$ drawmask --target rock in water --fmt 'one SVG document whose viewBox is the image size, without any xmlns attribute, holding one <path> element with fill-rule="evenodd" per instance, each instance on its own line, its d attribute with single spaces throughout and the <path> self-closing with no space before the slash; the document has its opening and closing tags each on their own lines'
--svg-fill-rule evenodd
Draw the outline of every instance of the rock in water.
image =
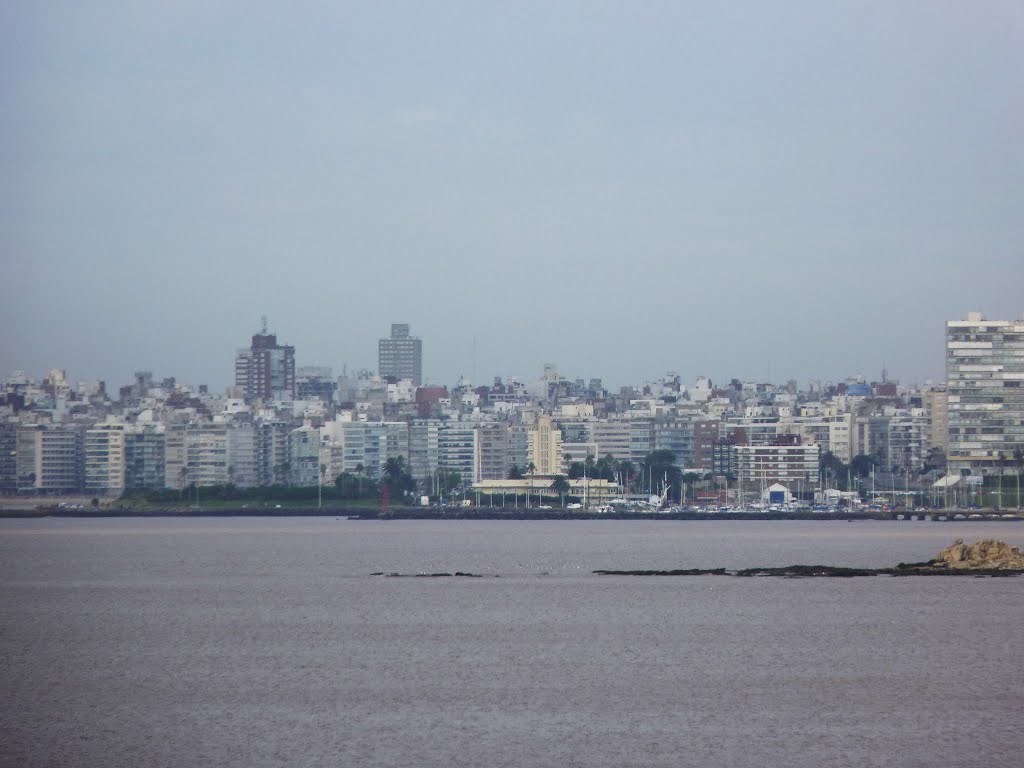
<svg viewBox="0 0 1024 768">
<path fill-rule="evenodd" d="M 988 539 L 979 541 L 973 544 L 966 544 L 961 540 L 955 541 L 953 545 L 941 551 L 935 558 L 935 565 L 961 569 L 1024 569 L 1024 556 L 1019 549 L 1001 541 Z"/>
</svg>

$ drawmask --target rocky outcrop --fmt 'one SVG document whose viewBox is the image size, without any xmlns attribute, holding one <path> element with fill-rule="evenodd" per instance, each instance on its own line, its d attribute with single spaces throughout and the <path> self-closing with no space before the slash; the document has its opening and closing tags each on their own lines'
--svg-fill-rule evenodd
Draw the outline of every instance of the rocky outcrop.
<svg viewBox="0 0 1024 768">
<path fill-rule="evenodd" d="M 931 561 L 920 563 L 900 563 L 894 567 L 877 569 L 816 565 L 793 565 L 781 567 L 762 567 L 739 570 L 715 569 L 637 570 L 598 570 L 593 572 L 602 575 L 649 576 L 695 576 L 718 575 L 749 577 L 769 576 L 790 578 L 833 577 L 845 578 L 882 575 L 897 576 L 983 576 L 1003 577 L 1024 575 L 1024 556 L 1018 549 L 1000 541 L 984 540 L 970 545 L 957 540 L 952 546 L 942 551 Z"/>
<path fill-rule="evenodd" d="M 955 541 L 953 545 L 941 551 L 933 561 L 935 566 L 959 569 L 1000 569 L 1017 570 L 1024 569 L 1024 556 L 1019 549 L 1001 541 L 989 539 L 979 541 L 973 544 L 966 544 L 961 540 Z"/>
</svg>

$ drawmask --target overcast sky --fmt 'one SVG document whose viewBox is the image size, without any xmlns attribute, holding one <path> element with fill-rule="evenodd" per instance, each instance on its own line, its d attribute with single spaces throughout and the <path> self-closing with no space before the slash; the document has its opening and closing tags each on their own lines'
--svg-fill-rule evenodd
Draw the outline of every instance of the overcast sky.
<svg viewBox="0 0 1024 768">
<path fill-rule="evenodd" d="M 678 370 L 684 378 L 837 380 L 858 372 L 877 379 L 883 364 L 903 382 L 943 377 L 943 323 L 976 308 L 990 317 L 1017 318 L 1024 308 L 1024 7 L 1018 0 L 967 2 L 521 2 L 72 2 L 13 0 L 0 4 L 0 375 L 65 367 L 72 378 L 124 383 L 139 369 L 219 388 L 233 383 L 233 357 L 266 316 L 281 341 L 296 345 L 297 364 L 376 369 L 376 340 L 399 321 L 423 339 L 425 377 L 448 384 L 460 375 L 538 377 L 545 361 L 571 377 L 601 377 L 614 387 Z"/>
</svg>

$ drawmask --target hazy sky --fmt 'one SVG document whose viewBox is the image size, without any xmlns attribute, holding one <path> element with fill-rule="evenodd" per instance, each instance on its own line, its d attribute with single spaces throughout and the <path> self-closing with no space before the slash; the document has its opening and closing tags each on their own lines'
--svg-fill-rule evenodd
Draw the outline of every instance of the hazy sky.
<svg viewBox="0 0 1024 768">
<path fill-rule="evenodd" d="M 839 379 L 858 372 L 877 378 L 883 364 L 902 381 L 942 378 L 944 321 L 976 309 L 1003 319 L 1024 313 L 1024 5 L 1018 0 L 959 2 L 550 2 L 78 2 L 11 0 L 0 5 L 0 374 L 63 367 L 74 378 L 126 383 L 137 368 L 219 388 L 232 383 L 234 355 L 267 315 L 280 340 L 296 345 L 297 364 L 376 368 L 376 340 L 402 321 L 424 339 L 425 377 L 446 384 L 476 366 L 478 382 L 499 374 L 535 379 L 546 361 L 570 377 L 601 377 L 615 387 L 677 370 L 684 378 Z"/>
</svg>

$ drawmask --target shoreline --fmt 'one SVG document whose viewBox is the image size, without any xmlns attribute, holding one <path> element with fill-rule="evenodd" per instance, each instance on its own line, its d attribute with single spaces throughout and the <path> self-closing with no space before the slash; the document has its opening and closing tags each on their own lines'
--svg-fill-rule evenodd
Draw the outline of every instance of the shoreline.
<svg viewBox="0 0 1024 768">
<path fill-rule="evenodd" d="M 577 510 L 545 509 L 505 509 L 485 507 L 447 508 L 393 508 L 388 510 L 341 507 L 319 508 L 297 507 L 278 507 L 270 508 L 236 507 L 212 509 L 194 508 L 130 509 L 60 509 L 50 508 L 0 510 L 0 519 L 42 518 L 217 517 L 338 517 L 363 520 L 675 520 L 683 521 L 702 520 L 756 521 L 761 520 L 834 521 L 860 522 L 864 521 L 923 522 L 957 523 L 962 522 L 1024 522 L 1024 518 L 1011 512 L 983 512 L 952 510 L 925 512 L 817 512 L 705 512 L 680 511 L 670 512 L 618 512 L 602 513 Z M 971 519 L 970 514 L 983 514 Z M 963 515 L 963 519 L 955 519 L 955 515 Z"/>
</svg>

